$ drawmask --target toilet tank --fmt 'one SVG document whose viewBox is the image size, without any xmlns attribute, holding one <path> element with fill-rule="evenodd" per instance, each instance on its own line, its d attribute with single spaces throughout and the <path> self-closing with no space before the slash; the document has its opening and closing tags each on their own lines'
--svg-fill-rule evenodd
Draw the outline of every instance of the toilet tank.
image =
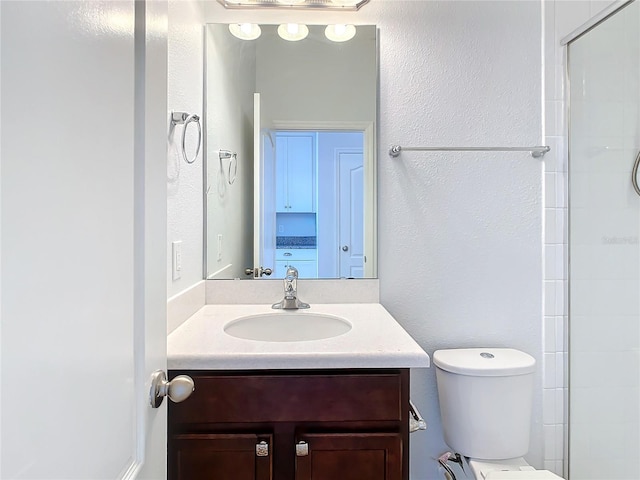
<svg viewBox="0 0 640 480">
<path fill-rule="evenodd" d="M 472 348 L 463 349 L 437 350 L 432 357 L 435 366 L 442 424 L 445 442 L 456 452 L 468 457 L 491 460 L 497 460 L 524 456 L 528 451 L 530 430 L 535 359 L 524 352 L 506 348 Z"/>
</svg>

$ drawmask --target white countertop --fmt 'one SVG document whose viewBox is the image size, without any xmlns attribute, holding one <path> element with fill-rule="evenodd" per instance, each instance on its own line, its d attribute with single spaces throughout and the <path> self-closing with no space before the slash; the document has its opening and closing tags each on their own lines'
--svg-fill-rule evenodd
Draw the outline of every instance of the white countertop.
<svg viewBox="0 0 640 480">
<path fill-rule="evenodd" d="M 380 304 L 364 304 L 313 304 L 310 309 L 298 310 L 297 313 L 323 313 L 347 319 L 352 325 L 351 331 L 336 337 L 319 340 L 292 342 L 267 342 L 235 338 L 224 332 L 225 323 L 243 316 L 278 312 L 269 305 L 206 305 L 168 336 L 168 369 L 220 370 L 339 368 L 424 368 L 430 365 L 429 356 Z"/>
</svg>

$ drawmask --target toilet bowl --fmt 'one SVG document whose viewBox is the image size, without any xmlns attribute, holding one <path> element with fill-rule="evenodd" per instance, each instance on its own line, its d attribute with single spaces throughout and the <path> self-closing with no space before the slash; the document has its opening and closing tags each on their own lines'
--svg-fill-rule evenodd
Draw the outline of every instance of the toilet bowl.
<svg viewBox="0 0 640 480">
<path fill-rule="evenodd" d="M 524 352 L 507 348 L 472 348 L 434 351 L 433 362 L 435 366 L 442 424 L 445 442 L 456 452 L 467 458 L 470 469 L 476 480 L 499 480 L 558 479 L 562 478 L 546 470 L 535 470 L 522 458 L 528 452 L 533 392 L 533 376 L 535 369 L 535 359 Z"/>
</svg>

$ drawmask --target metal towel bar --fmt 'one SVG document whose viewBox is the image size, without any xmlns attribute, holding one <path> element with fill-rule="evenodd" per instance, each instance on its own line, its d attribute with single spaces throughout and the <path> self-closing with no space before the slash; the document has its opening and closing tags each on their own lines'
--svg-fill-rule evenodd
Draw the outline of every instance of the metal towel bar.
<svg viewBox="0 0 640 480">
<path fill-rule="evenodd" d="M 549 146 L 517 147 L 403 147 L 399 145 L 392 145 L 389 150 L 389 155 L 395 158 L 399 156 L 402 151 L 500 151 L 509 152 L 518 151 L 529 152 L 535 158 L 540 158 L 551 149 Z"/>
</svg>

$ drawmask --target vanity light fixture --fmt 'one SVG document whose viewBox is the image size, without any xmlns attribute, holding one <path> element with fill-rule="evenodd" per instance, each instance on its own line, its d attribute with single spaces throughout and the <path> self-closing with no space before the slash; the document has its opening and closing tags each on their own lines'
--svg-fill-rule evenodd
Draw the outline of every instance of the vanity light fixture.
<svg viewBox="0 0 640 480">
<path fill-rule="evenodd" d="M 218 0 L 225 8 L 234 9 L 276 8 L 330 10 L 345 11 L 355 11 L 360 9 L 363 5 L 367 4 L 370 0 Z"/>
<path fill-rule="evenodd" d="M 259 25 L 255 24 L 247 23 L 242 24 L 230 24 L 229 27 L 230 32 L 236 37 L 243 40 L 254 40 L 261 36 L 261 29 Z"/>
<path fill-rule="evenodd" d="M 356 28 L 354 25 L 337 24 L 333 25 L 328 25 L 325 30 L 325 34 L 326 38 L 332 41 L 337 42 L 344 42 L 352 39 L 356 34 Z"/>
<path fill-rule="evenodd" d="M 300 24 L 288 23 L 279 25 L 277 31 L 279 36 L 283 39 L 289 41 L 298 41 L 303 39 L 307 37 L 309 33 L 309 28 L 304 24 Z"/>
</svg>

